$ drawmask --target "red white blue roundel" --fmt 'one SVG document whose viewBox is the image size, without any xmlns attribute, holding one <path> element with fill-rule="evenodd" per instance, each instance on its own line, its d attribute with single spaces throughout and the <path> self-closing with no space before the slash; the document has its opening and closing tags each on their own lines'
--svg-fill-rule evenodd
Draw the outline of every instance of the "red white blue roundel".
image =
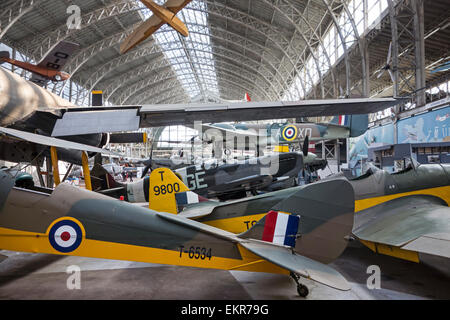
<svg viewBox="0 0 450 320">
<path fill-rule="evenodd" d="M 71 252 L 78 248 L 81 243 L 82 239 L 82 231 L 79 225 L 75 222 L 69 219 L 65 219 L 57 222 L 51 228 L 49 232 L 49 239 L 50 243 L 54 249 L 60 252 L 65 253 Z"/>
<path fill-rule="evenodd" d="M 287 140 L 288 141 L 294 140 L 297 136 L 297 127 L 292 125 L 288 125 L 283 129 L 282 134 L 283 139 Z"/>
</svg>

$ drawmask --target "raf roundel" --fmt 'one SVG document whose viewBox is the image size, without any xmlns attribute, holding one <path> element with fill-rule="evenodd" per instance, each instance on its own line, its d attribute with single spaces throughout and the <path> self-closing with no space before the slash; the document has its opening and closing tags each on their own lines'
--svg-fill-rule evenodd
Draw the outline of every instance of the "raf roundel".
<svg viewBox="0 0 450 320">
<path fill-rule="evenodd" d="M 67 219 L 59 221 L 52 226 L 49 232 L 49 239 L 50 243 L 54 249 L 60 252 L 64 253 L 68 253 L 73 251 L 77 249 L 81 243 L 82 239 L 82 230 L 78 224 L 74 221 Z"/>
<path fill-rule="evenodd" d="M 290 141 L 295 139 L 297 136 L 297 127 L 292 125 L 288 125 L 290 126 L 287 126 L 283 129 L 282 134 L 283 139 L 287 140 L 285 141 Z"/>
</svg>

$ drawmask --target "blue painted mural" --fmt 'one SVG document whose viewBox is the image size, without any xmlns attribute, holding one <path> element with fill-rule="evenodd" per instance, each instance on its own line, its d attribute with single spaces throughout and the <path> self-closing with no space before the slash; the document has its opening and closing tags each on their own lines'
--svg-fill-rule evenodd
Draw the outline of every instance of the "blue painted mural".
<svg viewBox="0 0 450 320">
<path fill-rule="evenodd" d="M 439 142 L 446 142 L 450 141 L 450 106 L 438 110 L 429 112 L 409 118 L 398 121 L 397 126 L 397 141 L 394 140 L 394 124 L 376 127 L 369 130 L 363 135 L 358 137 L 349 139 L 348 160 L 349 168 L 354 168 L 361 159 L 367 158 L 368 154 L 368 148 L 397 143 Z"/>
<path fill-rule="evenodd" d="M 398 143 L 407 143 L 430 142 L 437 142 L 450 141 L 450 106 L 442 109 L 430 112 L 402 120 L 398 122 Z"/>
<path fill-rule="evenodd" d="M 363 158 L 367 158 L 368 154 L 368 148 L 373 147 L 385 145 L 394 143 L 394 125 L 392 124 L 376 127 L 369 130 L 364 134 L 358 137 L 349 139 L 349 154 L 348 152 L 349 167 L 353 168 L 357 161 Z"/>
</svg>

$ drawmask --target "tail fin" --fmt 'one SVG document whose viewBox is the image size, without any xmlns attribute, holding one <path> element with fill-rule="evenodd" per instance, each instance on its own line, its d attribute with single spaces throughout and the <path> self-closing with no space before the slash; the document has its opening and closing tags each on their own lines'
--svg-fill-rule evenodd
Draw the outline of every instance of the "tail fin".
<svg viewBox="0 0 450 320">
<path fill-rule="evenodd" d="M 361 135 L 365 133 L 368 128 L 369 118 L 368 114 L 359 114 L 355 115 L 341 115 L 333 117 L 330 123 L 350 128 L 350 137 L 356 137 Z"/>
<path fill-rule="evenodd" d="M 297 235 L 299 234 L 299 226 L 300 216 L 278 211 L 271 210 L 249 230 L 239 235 L 242 238 L 250 238 L 292 247 L 295 247 Z"/>
<path fill-rule="evenodd" d="M 2 60 L 4 59 L 9 59 L 10 57 L 10 53 L 7 51 L 0 51 L 0 64 L 4 63 L 5 61 Z"/>
<path fill-rule="evenodd" d="M 149 192 L 149 208 L 153 210 L 175 214 L 178 213 L 177 207 L 176 194 L 179 193 L 190 191 L 188 187 L 177 177 L 173 171 L 167 168 L 159 168 L 153 170 L 150 175 Z"/>
<path fill-rule="evenodd" d="M 307 185 L 298 189 L 295 193 L 272 206 L 267 214 L 247 231 L 238 236 L 242 238 L 261 240 L 295 247 L 296 252 L 307 257 L 327 264 L 338 257 L 347 246 L 347 236 L 351 235 L 354 216 L 354 190 L 347 180 L 330 180 Z"/>
</svg>

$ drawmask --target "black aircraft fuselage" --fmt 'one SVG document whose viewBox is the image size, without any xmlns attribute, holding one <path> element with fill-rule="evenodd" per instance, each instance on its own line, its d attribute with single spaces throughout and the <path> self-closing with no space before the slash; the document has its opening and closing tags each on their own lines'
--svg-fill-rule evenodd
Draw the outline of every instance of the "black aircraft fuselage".
<svg viewBox="0 0 450 320">
<path fill-rule="evenodd" d="M 277 154 L 240 161 L 233 163 L 206 163 L 199 165 L 191 165 L 174 171 L 190 190 L 205 198 L 217 198 L 221 201 L 245 197 L 249 191 L 255 194 L 259 191 L 272 191 L 282 189 L 296 185 L 299 171 L 304 167 L 302 154 L 295 152 Z M 90 174 L 94 176 L 93 183 L 93 189 L 117 198 L 123 196 L 125 200 L 132 202 L 148 202 L 149 184 L 149 176 L 133 183 L 123 184 L 116 182 L 103 170 L 97 166 Z"/>
</svg>

